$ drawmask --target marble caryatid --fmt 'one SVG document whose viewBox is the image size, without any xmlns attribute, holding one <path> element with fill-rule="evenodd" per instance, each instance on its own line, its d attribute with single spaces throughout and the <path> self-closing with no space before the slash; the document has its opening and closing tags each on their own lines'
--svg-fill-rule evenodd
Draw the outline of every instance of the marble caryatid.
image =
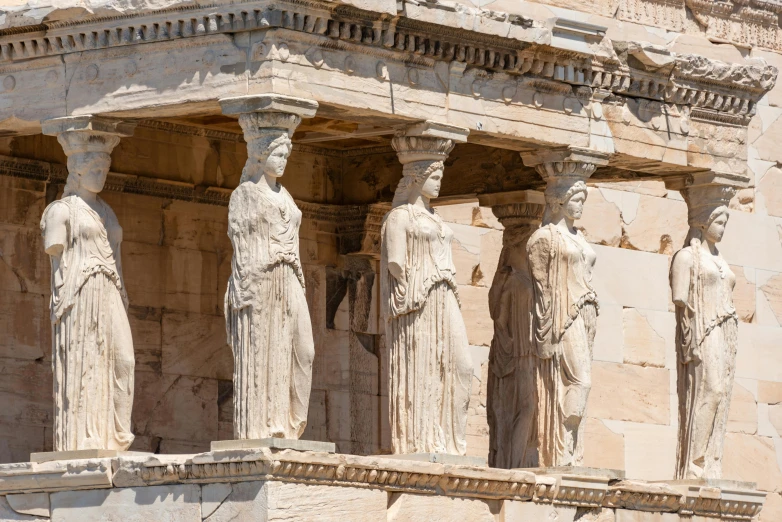
<svg viewBox="0 0 782 522">
<path fill-rule="evenodd" d="M 394 137 L 392 143 L 403 166 L 403 177 L 396 190 L 391 210 L 385 217 L 381 231 L 381 292 L 387 344 L 389 351 L 389 401 L 392 450 L 396 454 L 429 453 L 465 454 L 467 413 L 473 372 L 465 325 L 461 314 L 451 248 L 453 232 L 431 206 L 431 200 L 438 196 L 443 175 L 444 163 L 456 140 L 465 140 L 467 132 L 463 129 L 427 123 L 410 128 Z"/>
<path fill-rule="evenodd" d="M 680 190 L 688 206 L 688 223 L 690 228 L 683 248 L 674 255 L 670 275 L 672 297 L 676 310 L 677 384 L 679 402 L 679 433 L 675 479 L 708 479 L 721 478 L 721 463 L 735 370 L 738 336 L 738 316 L 733 304 L 732 294 L 736 279 L 728 264 L 720 254 L 717 245 L 722 239 L 729 216 L 728 204 L 735 191 L 734 187 L 717 183 L 691 186 Z"/>
<path fill-rule="evenodd" d="M 314 116 L 318 103 L 284 96 L 264 95 L 220 100 L 224 114 L 238 114 L 247 144 L 248 158 L 238 187 L 231 195 L 228 213 L 228 234 L 233 246 L 232 270 L 225 297 L 225 309 L 228 344 L 232 347 L 234 360 L 234 439 L 299 438 L 306 427 L 314 354 L 312 328 L 305 293 L 305 284 L 299 252 L 299 229 L 303 215 L 289 193 L 277 180 L 283 175 L 291 148 L 291 137 L 302 118 Z"/>
<path fill-rule="evenodd" d="M 571 148 L 565 151 L 528 155 L 523 158 L 526 165 L 534 165 L 547 184 L 544 195 L 546 204 L 541 226 L 527 241 L 527 251 L 530 274 L 534 290 L 530 334 L 530 349 L 538 359 L 535 375 L 537 400 L 535 419 L 537 434 L 537 465 L 542 467 L 575 466 L 582 464 L 586 407 L 591 385 L 591 365 L 598 310 L 597 295 L 591 283 L 596 254 L 574 223 L 582 214 L 587 192 L 585 181 L 598 167 L 607 163 L 606 155 L 588 150 Z M 534 456 L 525 457 L 528 463 L 534 463 Z"/>
<path fill-rule="evenodd" d="M 51 261 L 51 315 L 52 327 L 54 403 L 54 451 L 96 450 L 127 450 L 135 438 L 131 430 L 131 414 L 134 392 L 134 350 L 127 312 L 128 301 L 123 282 L 120 250 L 122 230 L 112 209 L 98 194 L 104 187 L 111 163 L 111 153 L 122 137 L 132 135 L 133 125 L 95 117 L 51 119 L 43 124 L 44 134 L 56 135 L 67 156 L 68 177 L 62 197 L 46 207 L 41 222 L 45 250 Z"/>
<path fill-rule="evenodd" d="M 542 193 L 524 190 L 516 199 L 520 202 L 492 204 L 489 197 L 481 197 L 481 205 L 491 205 L 493 212 L 503 226 L 503 245 L 489 295 L 489 310 L 494 323 L 494 334 L 490 348 L 487 390 L 487 416 L 490 437 L 489 466 L 507 469 L 538 466 L 538 435 L 536 422 L 538 358 L 532 344 L 530 335 L 534 304 L 534 289 L 526 250 L 529 237 L 539 228 L 544 207 Z"/>
</svg>

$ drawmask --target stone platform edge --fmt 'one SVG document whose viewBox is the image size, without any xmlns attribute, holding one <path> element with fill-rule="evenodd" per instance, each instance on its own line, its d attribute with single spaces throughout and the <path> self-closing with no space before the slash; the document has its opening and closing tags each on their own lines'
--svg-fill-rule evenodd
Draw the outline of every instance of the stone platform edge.
<svg viewBox="0 0 782 522">
<path fill-rule="evenodd" d="M 232 483 L 250 481 L 277 481 L 329 486 L 380 489 L 385 491 L 466 498 L 520 501 L 585 508 L 616 508 L 635 511 L 678 513 L 682 515 L 701 515 L 733 520 L 752 520 L 762 508 L 766 493 L 752 490 L 722 489 L 707 485 L 691 484 L 684 488 L 663 482 L 613 479 L 607 476 L 559 473 L 555 475 L 521 470 L 507 470 L 483 467 L 454 465 L 370 456 L 321 453 L 269 448 L 254 448 L 216 451 L 190 455 L 127 456 L 37 463 L 32 462 L 0 465 L 0 495 L 87 489 L 136 487 L 178 484 Z"/>
</svg>

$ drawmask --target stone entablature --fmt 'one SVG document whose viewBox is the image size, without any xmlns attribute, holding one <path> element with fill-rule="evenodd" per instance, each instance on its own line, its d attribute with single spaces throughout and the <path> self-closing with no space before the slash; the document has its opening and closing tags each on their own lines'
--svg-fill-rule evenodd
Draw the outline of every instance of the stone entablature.
<svg viewBox="0 0 782 522">
<path fill-rule="evenodd" d="M 774 67 L 752 64 L 729 64 L 692 55 L 680 55 L 639 42 L 610 42 L 602 27 L 564 19 L 534 20 L 443 3 L 405 3 L 399 17 L 390 17 L 381 4 L 365 3 L 363 7 L 315 1 L 276 3 L 261 2 L 182 8 L 0 30 L 0 83 L 9 102 L 0 112 L 1 127 L 13 133 L 36 133 L 43 119 L 79 114 L 122 113 L 131 119 L 188 114 L 183 99 L 216 112 L 216 99 L 265 91 L 318 100 L 323 117 L 337 116 L 330 105 L 343 105 L 359 121 L 368 118 L 364 106 L 396 128 L 437 107 L 439 121 L 472 129 L 471 142 L 522 150 L 535 140 L 546 146 L 574 145 L 622 154 L 612 159 L 610 166 L 654 174 L 661 172 L 648 160 L 666 157 L 666 172 L 719 168 L 744 173 L 746 127 L 759 99 L 774 85 L 777 73 Z M 364 87 L 347 92 L 337 86 L 351 78 Z M 28 104 L 29 92 L 39 92 L 45 103 Z M 547 121 L 548 133 L 535 132 L 539 122 Z M 392 100 L 385 83 L 400 87 Z M 184 80 L 195 74 L 204 77 L 197 85 Z M 711 148 L 701 138 L 721 143 Z M 60 55 L 69 65 L 67 73 Z"/>
<path fill-rule="evenodd" d="M 661 483 L 611 479 L 609 471 L 575 469 L 544 472 L 525 470 L 506 470 L 389 459 L 378 456 L 358 456 L 260 448 L 205 453 L 193 455 L 160 455 L 0 465 L 0 495 L 17 496 L 12 500 L 23 499 L 22 495 L 93 489 L 112 489 L 111 495 L 120 488 L 132 488 L 138 492 L 165 486 L 233 484 L 263 481 L 284 484 L 300 484 L 329 487 L 318 490 L 324 503 L 330 494 L 338 495 L 340 488 L 350 488 L 347 494 L 357 502 L 362 502 L 358 490 L 379 490 L 390 494 L 421 495 L 427 498 L 476 499 L 517 503 L 522 503 L 531 509 L 536 505 L 591 510 L 596 514 L 621 510 L 638 512 L 639 521 L 665 513 L 707 516 L 725 520 L 750 520 L 760 512 L 766 494 L 750 490 L 744 483 L 713 485 Z M 188 511 L 179 509 L 183 518 Z M 53 502 L 51 508 L 57 510 L 57 503 Z"/>
<path fill-rule="evenodd" d="M 686 29 L 686 9 L 690 10 L 695 20 L 705 28 L 706 35 L 715 42 L 726 42 L 745 47 L 760 47 L 777 50 L 782 49 L 782 29 L 779 22 L 779 15 L 782 10 L 778 2 L 766 0 L 726 0 L 722 1 L 706 0 L 621 0 L 618 13 L 619 19 L 663 28 L 678 32 Z"/>
</svg>

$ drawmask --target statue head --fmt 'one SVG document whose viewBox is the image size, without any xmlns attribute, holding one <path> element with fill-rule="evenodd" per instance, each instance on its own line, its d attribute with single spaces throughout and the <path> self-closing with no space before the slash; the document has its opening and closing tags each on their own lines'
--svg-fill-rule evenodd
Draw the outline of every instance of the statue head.
<svg viewBox="0 0 782 522">
<path fill-rule="evenodd" d="M 549 222 L 553 221 L 558 217 L 566 217 L 572 220 L 576 220 L 582 217 L 584 205 L 587 197 L 588 191 L 585 181 L 579 177 L 568 176 L 559 178 L 549 178 L 545 192 L 546 208 L 544 218 L 544 222 Z"/>
<path fill-rule="evenodd" d="M 405 164 L 403 168 L 403 176 L 398 185 L 395 192 L 392 206 L 399 206 L 407 203 L 421 195 L 428 199 L 433 199 L 438 197 L 441 186 L 444 169 L 443 161 L 425 160 Z"/>
<path fill-rule="evenodd" d="M 111 163 L 110 151 L 119 143 L 120 137 L 113 135 L 85 131 L 83 132 L 68 132 L 59 134 L 58 139 L 67 156 L 68 177 L 64 191 L 64 196 L 76 194 L 82 189 L 96 194 L 100 192 L 104 187 Z"/>
<path fill-rule="evenodd" d="M 735 195 L 736 189 L 730 186 L 714 184 L 713 185 L 693 186 L 680 191 L 688 206 L 688 218 L 689 230 L 685 245 L 694 245 L 695 241 L 706 241 L 715 244 L 722 240 L 729 217 L 728 205 L 731 198 Z"/>
<path fill-rule="evenodd" d="M 273 178 L 280 178 L 283 174 L 292 148 L 291 135 L 302 119 L 295 114 L 276 112 L 256 112 L 252 113 L 244 113 L 239 116 L 239 122 L 243 130 L 247 145 L 248 158 L 242 173 L 240 183 L 250 180 L 257 180 L 263 175 Z"/>
</svg>

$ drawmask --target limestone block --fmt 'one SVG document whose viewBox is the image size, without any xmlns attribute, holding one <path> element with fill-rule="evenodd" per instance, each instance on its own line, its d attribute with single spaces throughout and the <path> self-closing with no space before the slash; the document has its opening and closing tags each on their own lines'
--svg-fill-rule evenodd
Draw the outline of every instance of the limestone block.
<svg viewBox="0 0 782 522">
<path fill-rule="evenodd" d="M 776 431 L 776 434 L 782 437 L 782 404 L 774 404 L 768 406 L 768 417 L 769 421 Z"/>
<path fill-rule="evenodd" d="M 50 517 L 50 507 L 49 494 L 43 492 L 39 493 L 10 494 L 5 497 L 11 508 L 18 513 L 22 514 L 45 517 Z"/>
<path fill-rule="evenodd" d="M 347 390 L 350 382 L 350 357 L 349 332 L 329 329 L 316 336 L 315 341 L 315 357 L 313 365 L 313 388 L 317 388 L 329 390 Z"/>
<path fill-rule="evenodd" d="M 43 249 L 41 232 L 39 227 L 29 226 L 17 226 L 0 220 L 0 290 L 5 290 L 17 292 L 29 292 L 39 294 L 45 294 L 49 292 L 49 271 L 48 260 Z"/>
<path fill-rule="evenodd" d="M 45 195 L 46 189 L 45 182 L 7 176 L 1 176 L 0 181 L 0 223 L 31 227 L 37 230 L 41 215 L 46 205 Z"/>
<path fill-rule="evenodd" d="M 459 296 L 461 303 L 461 312 L 466 326 L 469 343 L 472 345 L 478 345 L 489 346 L 494 333 L 493 322 L 489 314 L 488 299 L 488 294 L 489 288 L 461 285 L 459 287 Z"/>
<path fill-rule="evenodd" d="M 656 332 L 646 319 L 636 308 L 624 308 L 623 313 L 623 334 L 624 339 L 623 354 L 625 363 L 643 366 L 664 367 L 666 362 L 666 340 Z"/>
<path fill-rule="evenodd" d="M 775 220 L 771 217 L 741 212 L 731 212 L 729 226 L 726 227 L 725 234 L 720 245 L 720 250 L 724 258 L 731 264 L 774 271 L 779 271 L 779 267 L 782 266 L 782 245 Z"/>
<path fill-rule="evenodd" d="M 473 274 L 481 261 L 481 236 L 482 230 L 476 227 L 466 225 L 454 224 L 450 226 L 454 233 L 453 240 L 451 246 L 454 264 L 456 268 L 456 279 L 458 284 L 463 285 L 468 285 L 472 284 L 473 278 Z"/>
<path fill-rule="evenodd" d="M 782 480 L 782 474 L 775 450 L 774 441 L 770 438 L 738 433 L 727 433 L 725 443 L 723 462 L 723 479 L 756 482 L 759 489 L 766 491 L 778 491 Z"/>
<path fill-rule="evenodd" d="M 387 492 L 381 490 L 346 487 L 335 487 L 294 483 L 253 481 L 232 484 L 232 491 L 217 509 L 205 520 L 209 522 L 224 522 L 240 520 L 244 522 L 301 521 L 330 521 L 334 522 L 357 521 L 373 522 L 386 519 Z"/>
<path fill-rule="evenodd" d="M 201 522 L 200 487 L 196 485 L 170 485 L 164 486 L 138 487 L 103 490 L 75 491 L 60 492 L 51 494 L 51 522 L 101 522 L 109 520 L 120 520 L 130 522 L 143 522 L 153 520 L 163 522 Z"/>
<path fill-rule="evenodd" d="M 567 522 L 574 522 L 576 520 L 577 507 L 514 501 L 504 500 L 500 520 L 511 522 L 533 522 L 544 521 Z"/>
<path fill-rule="evenodd" d="M 486 403 L 487 398 L 488 364 L 488 347 L 480 346 L 471 346 L 472 357 L 475 367 L 469 404 L 466 432 L 467 446 L 467 455 L 486 458 L 489 450 L 489 429 L 487 421 Z"/>
<path fill-rule="evenodd" d="M 123 230 L 123 250 L 127 241 L 155 245 L 160 245 L 163 238 L 163 208 L 167 203 L 166 199 L 138 194 L 128 194 L 119 192 L 103 191 L 100 197 L 112 207 Z M 119 145 L 115 150 L 121 149 L 123 145 Z"/>
<path fill-rule="evenodd" d="M 217 296 L 217 272 L 218 262 L 216 253 L 171 247 L 167 249 L 165 260 L 165 308 L 187 311 L 205 313 L 215 313 L 218 308 L 217 301 L 222 301 L 224 296 Z"/>
<path fill-rule="evenodd" d="M 47 427 L 22 424 L 14 421 L 3 420 L 0 424 L 0 463 L 24 462 L 28 460 L 30 453 L 35 452 L 44 451 L 51 448 L 53 442 L 51 434 L 51 424 Z"/>
<path fill-rule="evenodd" d="M 593 360 L 600 361 L 620 363 L 624 362 L 623 353 L 623 344 L 624 340 L 623 325 L 623 306 L 615 304 L 604 304 L 601 302 L 597 323 L 596 334 L 593 351 Z"/>
<path fill-rule="evenodd" d="M 436 210 L 443 220 L 444 221 L 450 224 L 473 225 L 473 221 L 474 209 L 479 208 L 475 202 L 468 202 L 466 203 L 437 205 Z"/>
<path fill-rule="evenodd" d="M 778 350 L 782 343 L 782 328 L 743 323 L 739 323 L 739 345 L 737 353 L 736 376 L 763 381 L 782 382 L 782 350 Z"/>
<path fill-rule="evenodd" d="M 210 315 L 194 313 L 164 311 L 162 315 L 162 369 L 164 373 L 197 377 L 206 377 L 232 381 L 233 375 L 233 359 L 231 349 L 226 340 L 225 318 L 221 315 Z"/>
<path fill-rule="evenodd" d="M 174 201 L 163 210 L 163 231 L 160 244 L 180 248 L 203 251 L 232 253 L 230 240 L 227 233 L 228 225 L 228 209 L 222 206 L 210 205 L 180 201 Z"/>
<path fill-rule="evenodd" d="M 218 428 L 218 387 L 217 380 L 179 375 L 157 374 L 144 372 L 136 373 L 134 409 L 133 414 L 133 430 L 135 434 L 191 442 L 190 446 L 200 450 L 208 447 L 210 441 L 217 440 Z"/>
<path fill-rule="evenodd" d="M 154 308 L 163 308 L 164 304 L 163 290 L 165 282 L 165 261 L 166 253 L 164 248 L 154 244 L 149 244 L 123 240 L 121 249 L 122 265 L 125 286 L 129 297 L 130 303 L 137 306 L 144 306 Z"/>
<path fill-rule="evenodd" d="M 615 433 L 600 420 L 596 418 L 588 417 L 586 421 L 584 449 L 584 460 L 583 465 L 589 467 L 616 469 L 625 470 L 625 453 L 624 436 L 620 433 Z"/>
<path fill-rule="evenodd" d="M 675 426 L 668 426 L 634 423 L 625 423 L 621 428 L 624 435 L 625 443 L 625 467 L 626 475 L 639 479 L 648 480 L 666 480 L 673 479 L 676 461 L 677 431 Z"/>
<path fill-rule="evenodd" d="M 162 319 L 162 312 L 158 309 L 147 307 L 130 306 L 128 310 L 128 317 L 131 329 L 136 363 L 134 371 L 160 372 L 162 368 L 162 349 L 161 345 L 162 333 L 161 325 Z"/>
<path fill-rule="evenodd" d="M 738 383 L 734 383 L 732 391 L 727 429 L 731 432 L 737 432 L 749 434 L 753 434 L 757 432 L 758 424 L 758 406 L 752 393 Z"/>
<path fill-rule="evenodd" d="M 584 234 L 587 240 L 591 243 L 615 247 L 619 246 L 622 234 L 622 227 L 620 210 L 615 204 L 606 200 L 601 190 L 590 186 L 582 217 L 578 221 L 577 226 Z"/>
<path fill-rule="evenodd" d="M 646 368 L 633 365 L 594 361 L 592 367 L 592 388 L 589 398 L 587 411 L 590 416 L 607 419 L 631 421 L 655 424 L 668 424 L 670 419 L 670 383 L 669 370 L 657 368 Z"/>
<path fill-rule="evenodd" d="M 36 361 L 6 358 L 0 358 L 0 402 L 3 406 L 0 410 L 0 422 L 7 423 L 12 426 L 20 424 L 30 426 L 50 426 L 53 422 L 51 362 Z"/>
<path fill-rule="evenodd" d="M 736 284 L 733 291 L 733 301 L 740 321 L 749 323 L 753 322 L 756 310 L 756 299 L 755 272 L 753 268 L 731 265 L 730 267 L 736 277 Z"/>
<path fill-rule="evenodd" d="M 782 382 L 760 381 L 758 383 L 758 402 L 773 404 L 782 403 Z"/>
<path fill-rule="evenodd" d="M 596 183 L 595 186 L 602 189 L 609 189 L 613 191 L 620 191 L 659 197 L 666 197 L 668 192 L 666 189 L 663 181 L 651 180 L 643 181 L 627 181 L 607 183 Z"/>
<path fill-rule="evenodd" d="M 782 138 L 782 118 L 777 117 L 764 131 L 760 137 L 751 144 L 757 151 L 758 158 L 762 160 L 774 162 L 782 161 L 782 152 L 779 147 L 778 144 Z"/>
<path fill-rule="evenodd" d="M 38 516 L 19 513 L 11 508 L 5 496 L 0 496 L 0 522 L 47 522 L 50 520 L 48 514 L 45 516 Z"/>
<path fill-rule="evenodd" d="M 622 241 L 624 247 L 649 252 L 671 254 L 680 248 L 684 241 L 688 231 L 687 214 L 687 208 L 686 203 L 663 198 L 641 195 L 634 219 L 628 220 L 627 216 L 623 216 L 625 223 Z"/>
<path fill-rule="evenodd" d="M 225 483 L 212 483 L 210 484 L 204 484 L 201 489 L 201 515 L 203 519 L 208 518 L 222 503 L 228 496 L 232 490 L 231 484 Z"/>
<path fill-rule="evenodd" d="M 498 230 L 487 230 L 481 236 L 479 273 L 474 275 L 472 283 L 473 285 L 490 287 L 492 283 L 498 265 L 501 249 L 502 251 L 503 232 Z"/>
<path fill-rule="evenodd" d="M 614 513 L 615 518 L 610 522 L 680 522 L 682 519 L 678 513 L 658 513 L 621 509 L 617 509 Z M 697 522 L 698 517 L 687 517 L 688 522 Z"/>
<path fill-rule="evenodd" d="M 308 412 L 307 425 L 301 439 L 310 440 L 323 441 L 327 440 L 328 432 L 328 423 L 326 397 L 327 391 L 312 388 L 310 395 L 310 404 Z M 232 435 L 232 422 L 226 425 L 228 437 L 220 437 L 229 439 Z M 231 419 L 232 417 L 232 402 L 231 405 Z M 221 418 L 221 432 L 223 422 Z"/>
<path fill-rule="evenodd" d="M 759 522 L 776 522 L 782 519 L 782 493 L 777 492 L 775 493 L 769 493 L 766 497 L 762 510 L 759 517 Z"/>
<path fill-rule="evenodd" d="M 779 323 L 782 324 L 782 273 L 774 275 L 765 281 L 760 288 L 776 318 Z"/>
<path fill-rule="evenodd" d="M 392 493 L 389 498 L 387 520 L 391 522 L 455 522 L 467 520 L 478 522 L 495 522 L 500 520 L 501 502 L 479 499 L 471 499 L 402 493 Z M 507 518 L 504 520 L 516 520 Z"/>
<path fill-rule="evenodd" d="M 51 333 L 50 315 L 48 309 L 48 297 L 38 294 L 13 290 L 0 289 L 0 332 L 6 333 L 0 337 L 0 357 L 9 357 L 32 360 L 43 358 L 51 361 L 51 345 L 49 341 Z M 0 271 L 2 271 L 2 259 L 0 259 Z"/>
<path fill-rule="evenodd" d="M 668 256 L 617 248 L 595 245 L 594 249 L 597 255 L 592 281 L 601 304 L 617 304 L 627 307 L 663 311 L 668 311 L 669 295 L 668 285 L 659 283 L 668 281 Z"/>
</svg>

